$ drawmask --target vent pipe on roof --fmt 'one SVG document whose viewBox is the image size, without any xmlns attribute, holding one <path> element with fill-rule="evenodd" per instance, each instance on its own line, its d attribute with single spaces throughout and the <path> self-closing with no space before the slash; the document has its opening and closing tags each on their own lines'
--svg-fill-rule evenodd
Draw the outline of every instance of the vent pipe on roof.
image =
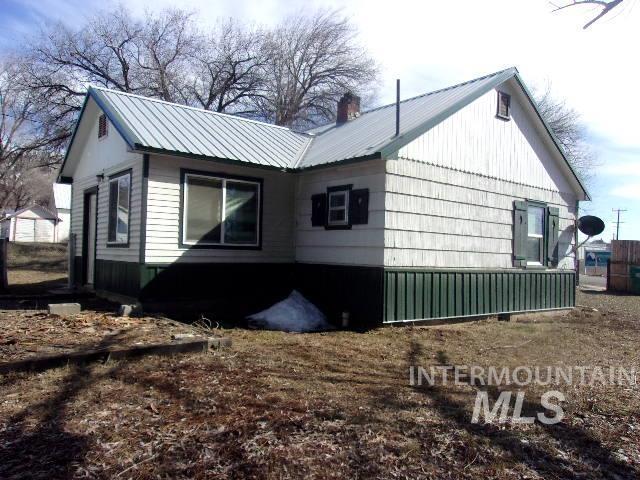
<svg viewBox="0 0 640 480">
<path fill-rule="evenodd" d="M 396 129 L 395 136 L 399 136 L 400 130 L 400 79 L 397 79 L 396 84 Z"/>
</svg>

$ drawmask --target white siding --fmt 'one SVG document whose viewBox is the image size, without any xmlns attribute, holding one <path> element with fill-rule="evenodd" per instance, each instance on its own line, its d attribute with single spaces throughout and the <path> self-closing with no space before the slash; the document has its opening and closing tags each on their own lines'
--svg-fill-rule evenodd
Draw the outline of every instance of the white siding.
<svg viewBox="0 0 640 480">
<path fill-rule="evenodd" d="M 558 163 L 558 153 L 549 148 L 550 142 L 542 140 L 546 137 L 530 119 L 529 111 L 520 104 L 521 95 L 505 83 L 498 89 L 512 94 L 511 105 L 511 121 L 496 119 L 497 97 L 496 91 L 489 92 L 445 120 L 426 133 L 404 147 L 398 153 L 398 158 L 419 161 L 451 169 L 551 191 L 569 193 L 573 191 Z"/>
<path fill-rule="evenodd" d="M 397 160 L 387 160 L 384 265 L 396 267 L 481 268 L 513 268 L 513 200 L 537 200 L 560 209 L 560 268 L 573 268 L 573 259 L 568 257 L 573 241 L 573 226 L 577 197 L 558 163 L 558 154 L 549 148 L 549 143 L 529 117 L 530 112 L 521 105 L 522 95 L 505 83 L 498 89 L 511 93 L 511 121 L 496 119 L 497 92 L 491 91 L 447 119 L 400 150 Z"/>
<path fill-rule="evenodd" d="M 16 217 L 15 224 L 15 236 L 14 240 L 17 242 L 35 242 L 35 224 L 36 220 L 32 218 L 24 218 Z"/>
<path fill-rule="evenodd" d="M 513 201 L 525 199 L 541 201 L 560 209 L 561 256 L 566 255 L 573 240 L 573 223 L 575 216 L 575 197 L 547 190 L 519 185 L 513 183 L 408 160 L 388 160 L 387 165 L 386 190 L 385 247 L 384 266 L 401 267 L 473 268 L 512 268 Z M 561 260 L 560 268 L 571 268 L 574 260 L 565 257 Z"/>
<path fill-rule="evenodd" d="M 93 117 L 86 112 L 83 121 L 90 122 L 91 126 L 85 144 L 81 150 L 79 163 L 73 174 L 73 180 L 71 206 L 70 231 L 76 235 L 76 256 L 82 256 L 82 230 L 84 193 L 87 189 L 98 185 L 98 221 L 96 258 L 101 259 L 134 262 L 139 262 L 140 218 L 142 167 L 142 155 L 128 151 L 126 144 L 111 124 L 108 136 L 101 139 L 97 139 L 98 110 L 93 109 Z M 128 248 L 119 248 L 107 247 L 109 176 L 132 168 L 130 206 L 131 210 L 129 227 L 130 239 Z M 97 174 L 104 174 L 104 179 L 99 183 Z"/>
<path fill-rule="evenodd" d="M 321 263 L 359 265 L 382 265 L 383 260 L 385 209 L 384 191 L 385 181 L 384 162 L 379 160 L 327 169 L 305 172 L 297 174 L 296 191 L 296 261 L 308 263 Z M 352 184 L 354 189 L 369 188 L 369 220 L 367 225 L 354 225 L 351 230 L 326 230 L 322 227 L 311 227 L 311 196 L 318 193 L 326 193 L 327 187 Z"/>
<path fill-rule="evenodd" d="M 65 242 L 69 239 L 70 223 L 70 210 L 64 209 L 58 209 L 58 216 L 60 219 L 56 227 L 56 242 Z"/>
<path fill-rule="evenodd" d="M 48 219 L 37 219 L 35 222 L 35 241 L 40 242 L 47 243 L 55 241 L 54 235 L 55 231 L 55 225 L 54 220 Z"/>
<path fill-rule="evenodd" d="M 146 263 L 167 263 L 176 261 L 197 262 L 292 262 L 294 257 L 293 236 L 293 195 L 294 175 L 267 169 L 239 166 L 167 156 L 151 156 L 148 187 L 146 242 Z M 222 173 L 229 175 L 249 176 L 263 179 L 262 203 L 263 209 L 262 236 L 262 250 L 222 249 L 199 249 L 179 248 L 180 170 L 181 168 Z"/>
</svg>

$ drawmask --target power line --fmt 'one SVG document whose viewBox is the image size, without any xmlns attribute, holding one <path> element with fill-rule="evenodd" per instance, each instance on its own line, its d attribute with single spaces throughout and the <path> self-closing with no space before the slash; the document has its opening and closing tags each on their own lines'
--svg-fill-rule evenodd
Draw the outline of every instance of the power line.
<svg viewBox="0 0 640 480">
<path fill-rule="evenodd" d="M 616 240 L 619 240 L 619 236 L 620 224 L 626 222 L 621 222 L 620 219 L 620 214 L 621 212 L 625 212 L 628 210 L 619 208 L 617 209 L 612 209 L 613 212 L 617 212 L 617 221 L 612 222 L 617 225 L 616 226 Z"/>
</svg>

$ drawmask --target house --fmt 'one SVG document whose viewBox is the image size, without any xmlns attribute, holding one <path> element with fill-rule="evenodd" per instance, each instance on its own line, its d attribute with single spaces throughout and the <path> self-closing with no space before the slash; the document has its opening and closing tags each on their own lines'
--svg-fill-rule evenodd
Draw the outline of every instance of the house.
<svg viewBox="0 0 640 480">
<path fill-rule="evenodd" d="M 57 226 L 61 219 L 55 213 L 44 207 L 39 205 L 34 204 L 27 207 L 14 211 L 7 211 L 4 216 L 0 221 L 0 236 L 10 241 L 21 242 L 31 242 L 52 243 L 57 241 Z"/>
<path fill-rule="evenodd" d="M 56 242 L 65 242 L 69 239 L 70 225 L 71 203 L 71 186 L 67 184 L 61 184 L 57 183 L 53 185 L 54 203 L 59 221 L 56 226 Z"/>
<path fill-rule="evenodd" d="M 611 243 L 606 242 L 601 239 L 596 239 L 585 243 L 578 248 L 578 259 L 581 267 L 580 272 L 589 275 L 603 276 L 607 274 L 607 265 L 611 257 Z"/>
<path fill-rule="evenodd" d="M 58 180 L 72 184 L 71 231 L 77 241 L 72 273 L 75 283 L 144 300 L 208 299 L 220 316 L 241 316 L 274 302 L 296 287 L 335 321 L 346 311 L 354 324 L 365 325 L 573 307 L 575 298 L 574 227 L 579 201 L 590 198 L 547 125 L 542 119 L 516 68 L 510 69 L 362 113 L 356 95 L 344 95 L 338 106 L 337 122 L 302 133 L 278 126 L 100 88 L 89 89 Z"/>
</svg>

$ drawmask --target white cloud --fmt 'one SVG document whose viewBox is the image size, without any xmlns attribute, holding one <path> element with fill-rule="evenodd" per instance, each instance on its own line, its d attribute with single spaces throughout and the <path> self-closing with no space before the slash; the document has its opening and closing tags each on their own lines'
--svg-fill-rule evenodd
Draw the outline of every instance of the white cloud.
<svg viewBox="0 0 640 480">
<path fill-rule="evenodd" d="M 640 160 L 637 161 L 619 162 L 606 165 L 600 168 L 600 173 L 607 175 L 613 176 L 632 177 L 640 177 Z"/>
<path fill-rule="evenodd" d="M 628 199 L 636 200 L 640 200 L 640 182 L 633 182 L 631 183 L 626 183 L 615 187 L 611 190 L 610 194 L 613 196 L 620 197 Z"/>
</svg>

